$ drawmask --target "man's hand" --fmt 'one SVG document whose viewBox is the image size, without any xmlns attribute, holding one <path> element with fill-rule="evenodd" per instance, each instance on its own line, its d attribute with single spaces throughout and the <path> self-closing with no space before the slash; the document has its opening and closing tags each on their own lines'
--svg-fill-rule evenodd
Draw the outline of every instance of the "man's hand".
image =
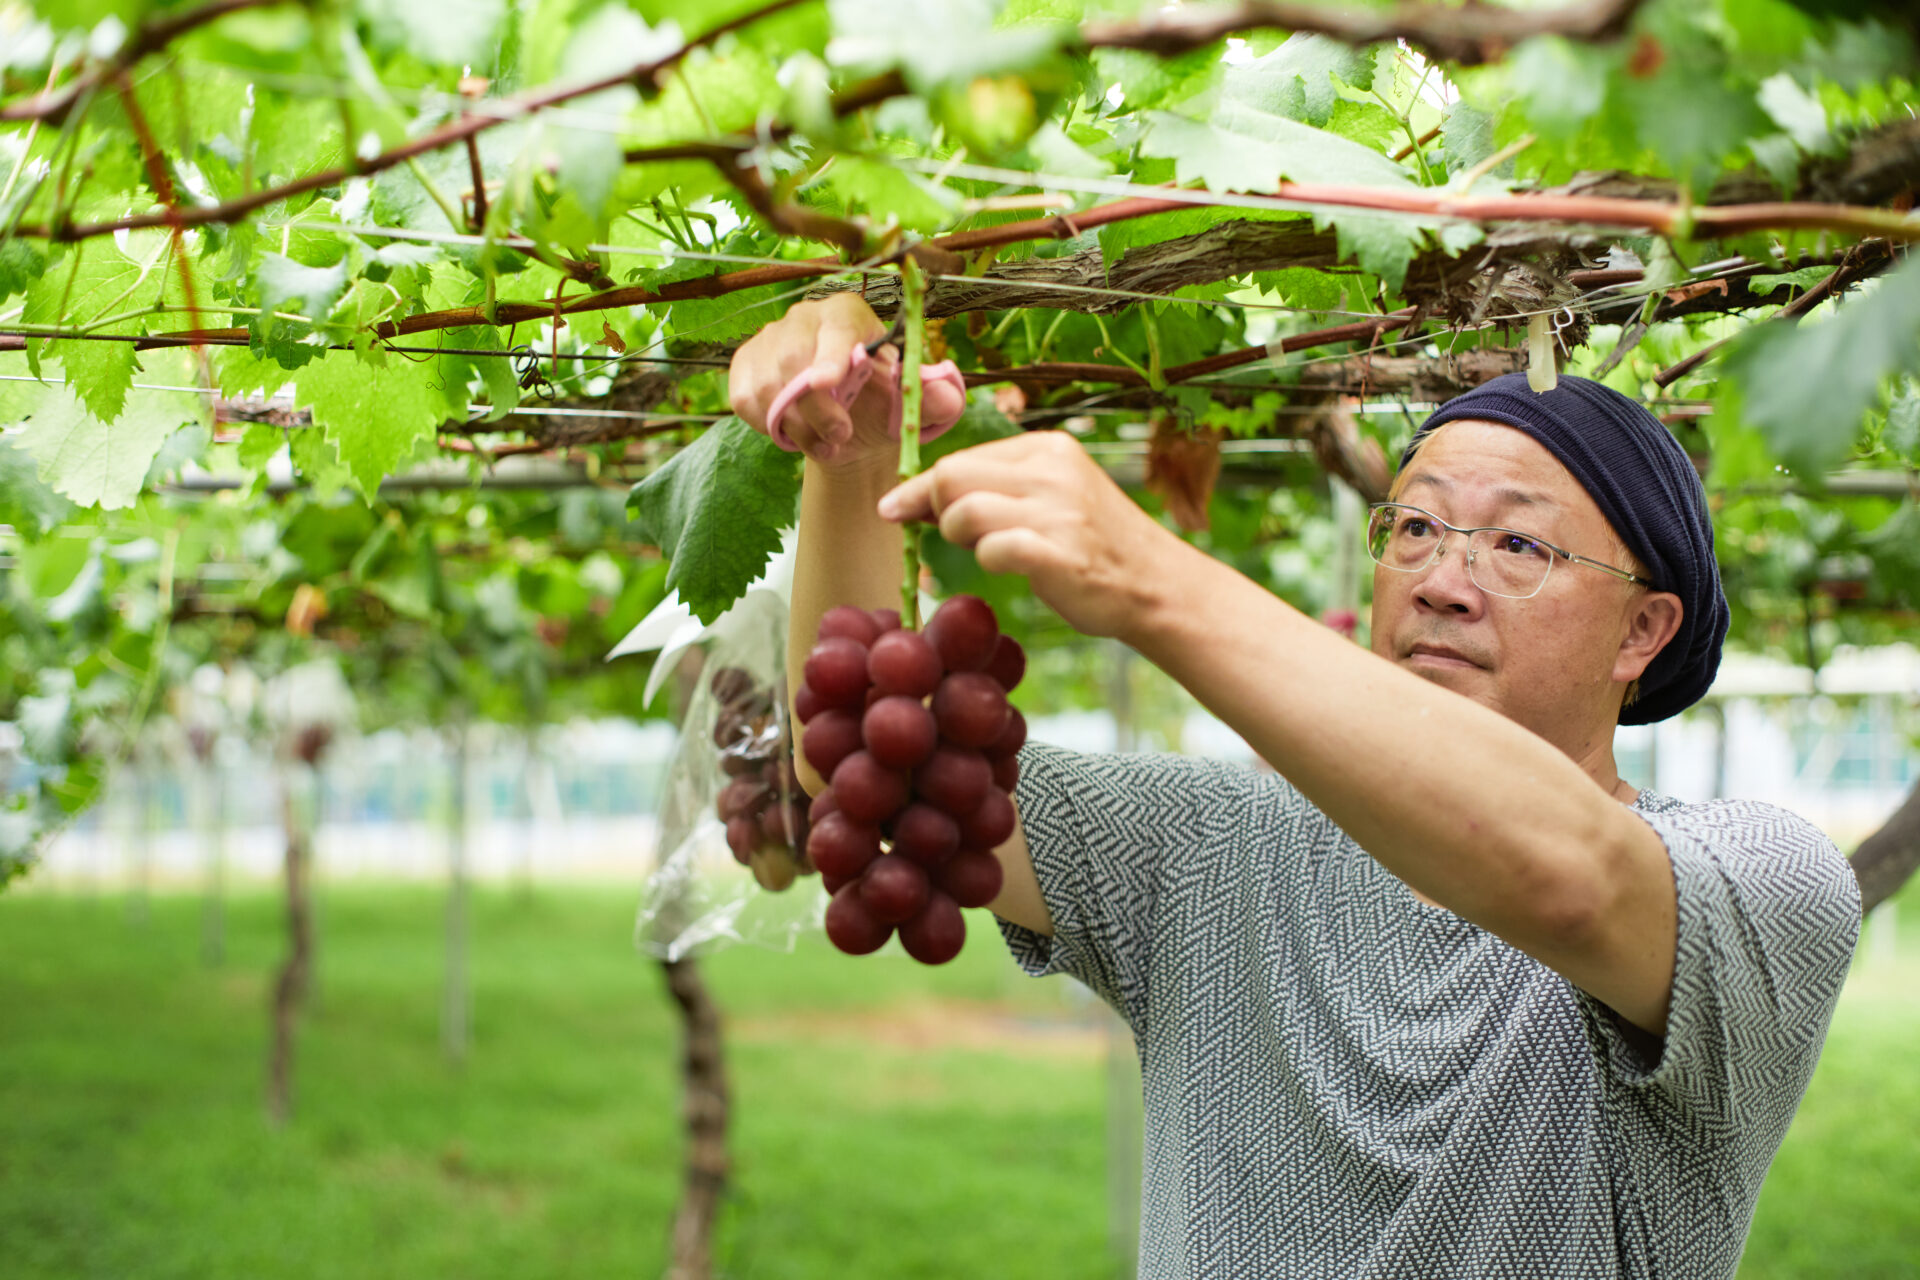
<svg viewBox="0 0 1920 1280">
<path fill-rule="evenodd" d="M 813 388 L 783 414 L 782 427 L 803 453 L 817 463 L 838 468 L 895 456 L 898 446 L 888 435 L 888 399 L 880 378 L 873 379 L 849 408 L 839 405 L 831 393 L 848 374 L 854 348 L 884 336 L 887 330 L 864 301 L 853 293 L 837 293 L 823 300 L 798 303 L 783 318 L 764 328 L 735 352 L 728 377 L 732 410 L 759 432 L 768 433 L 767 414 L 782 389 L 797 376 L 806 374 Z"/>
<path fill-rule="evenodd" d="M 937 522 L 941 535 L 952 544 L 972 549 L 985 572 L 1027 575 L 1035 594 L 1083 634 L 1127 638 L 1129 629 L 1146 614 L 1182 556 L 1199 555 L 1140 509 L 1070 435 L 1044 430 L 961 450 L 892 490 L 880 502 L 879 515 L 893 521 Z"/>
</svg>

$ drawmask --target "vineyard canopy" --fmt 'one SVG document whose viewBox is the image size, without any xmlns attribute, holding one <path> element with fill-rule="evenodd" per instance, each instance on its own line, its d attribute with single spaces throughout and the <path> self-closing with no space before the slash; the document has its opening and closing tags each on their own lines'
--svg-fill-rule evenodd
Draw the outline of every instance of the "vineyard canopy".
<svg viewBox="0 0 1920 1280">
<path fill-rule="evenodd" d="M 634 482 L 639 528 L 670 560 L 663 585 L 710 619 L 756 577 L 793 515 L 800 464 L 727 415 L 725 369 L 731 349 L 800 298 L 855 288 L 888 317 L 909 257 L 928 273 L 928 357 L 952 357 L 977 389 L 969 415 L 931 453 L 1023 429 L 1070 428 L 1097 448 L 1133 442 L 1147 423 L 1149 496 L 1190 530 L 1206 525 L 1223 452 L 1254 474 L 1299 480 L 1303 460 L 1377 495 L 1390 451 L 1429 404 L 1504 372 L 1595 375 L 1653 407 L 1699 460 L 1717 501 L 1737 636 L 1776 646 L 1886 637 L 1920 601 L 1920 528 L 1910 481 L 1920 457 L 1920 219 L 1909 212 L 1920 177 L 1920 23 L 1909 5 L 1827 0 L 1589 0 L 1560 6 L 1078 3 L 1073 0 L 412 0 L 0 1 L 0 517 L 45 585 L 83 579 L 60 530 L 104 529 L 114 511 L 148 522 L 166 556 L 112 560 L 108 570 L 172 585 L 175 552 L 148 503 L 189 488 L 231 486 L 230 506 L 293 482 L 306 492 L 286 512 L 357 510 L 328 533 L 342 582 L 378 577 L 397 545 L 430 559 L 436 540 L 361 505 L 452 461 L 460 481 L 507 477 L 512 454 L 542 454 L 600 485 Z M 1200 535 L 1227 555 L 1277 531 L 1266 507 Z M 66 625 L 15 589 L 21 636 Z M 7 703 L 50 696 L 22 675 Z M 525 542 L 501 536 L 489 555 L 525 556 Z"/>
</svg>

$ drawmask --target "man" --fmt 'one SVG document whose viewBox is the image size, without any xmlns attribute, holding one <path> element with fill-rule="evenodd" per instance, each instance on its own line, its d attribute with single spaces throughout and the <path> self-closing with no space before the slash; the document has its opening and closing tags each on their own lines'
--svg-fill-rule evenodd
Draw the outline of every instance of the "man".
<svg viewBox="0 0 1920 1280">
<path fill-rule="evenodd" d="M 1708 688 L 1727 626 L 1702 487 L 1677 444 L 1643 408 L 1599 384 L 1569 377 L 1543 396 L 1508 376 L 1448 403 L 1427 421 L 1373 525 L 1372 652 L 1360 650 L 1148 518 L 1066 434 L 1043 431 L 963 451 L 898 486 L 878 397 L 833 400 L 852 347 L 883 332 L 863 303 L 845 296 L 799 307 L 741 348 L 731 371 L 734 408 L 758 428 L 780 388 L 804 373 L 811 388 L 784 417 L 787 436 L 806 453 L 789 672 L 826 607 L 893 600 L 901 564 L 900 521 L 930 521 L 990 571 L 1026 574 L 1037 595 L 1085 634 L 1118 637 L 1174 677 L 1278 769 L 1277 778 L 1178 757 L 1084 755 L 1032 743 L 1024 752 L 998 914 L 1013 954 L 1031 973 L 1071 972 L 1126 1017 L 1139 1042 L 1147 1104 L 1141 1274 L 1158 1277 L 1716 1277 L 1734 1274 L 1760 1185 L 1815 1064 L 1859 928 L 1855 878 L 1829 840 L 1796 816 L 1753 802 L 1684 805 L 1624 783 L 1611 751 L 1615 725 L 1676 715 Z"/>
</svg>

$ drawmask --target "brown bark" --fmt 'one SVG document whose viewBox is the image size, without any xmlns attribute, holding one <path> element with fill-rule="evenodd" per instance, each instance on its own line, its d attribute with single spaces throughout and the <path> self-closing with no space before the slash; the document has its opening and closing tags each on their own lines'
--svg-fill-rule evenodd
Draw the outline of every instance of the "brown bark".
<svg viewBox="0 0 1920 1280">
<path fill-rule="evenodd" d="M 313 934 L 309 879 L 312 834 L 311 811 L 305 801 L 312 769 L 291 765 L 292 773 L 284 779 L 283 812 L 287 840 L 284 859 L 285 905 L 288 950 L 274 984 L 271 1013 L 272 1035 L 268 1065 L 267 1108 L 270 1121 L 277 1127 L 284 1125 L 291 1116 L 293 1061 L 298 1016 L 308 987 Z"/>
<path fill-rule="evenodd" d="M 1860 883 L 1863 912 L 1870 911 L 1895 894 L 1920 868 L 1920 783 L 1916 785 L 1903 803 L 1882 827 L 1861 842 L 1849 860 Z"/>
<path fill-rule="evenodd" d="M 684 1192 L 671 1228 L 668 1280 L 707 1280 L 712 1274 L 712 1240 L 714 1225 L 726 1188 L 730 1168 L 727 1146 L 729 1096 L 724 1064 L 720 1013 L 703 982 L 695 959 L 661 960 L 669 992 L 681 1012 L 684 1036 L 682 1063 L 686 1148 Z"/>
</svg>

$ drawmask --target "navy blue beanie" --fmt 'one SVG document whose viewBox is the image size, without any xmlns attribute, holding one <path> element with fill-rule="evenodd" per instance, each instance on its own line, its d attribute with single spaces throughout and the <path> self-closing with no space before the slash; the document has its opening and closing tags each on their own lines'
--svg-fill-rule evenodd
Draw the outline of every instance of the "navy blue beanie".
<svg viewBox="0 0 1920 1280">
<path fill-rule="evenodd" d="M 1714 679 L 1729 621 L 1729 610 L 1718 573 L 1704 487 L 1689 458 L 1666 428 L 1644 406 L 1597 381 L 1562 374 L 1554 391 L 1535 393 L 1523 372 L 1500 376 L 1445 403 L 1424 422 L 1401 459 L 1403 469 L 1420 442 L 1440 424 L 1461 419 L 1488 420 L 1521 430 L 1553 453 L 1588 493 L 1628 548 L 1646 567 L 1656 589 L 1677 594 L 1685 610 L 1680 630 L 1642 674 L 1638 698 L 1619 715 L 1622 724 L 1652 723 L 1674 716 L 1702 698 Z"/>
</svg>

